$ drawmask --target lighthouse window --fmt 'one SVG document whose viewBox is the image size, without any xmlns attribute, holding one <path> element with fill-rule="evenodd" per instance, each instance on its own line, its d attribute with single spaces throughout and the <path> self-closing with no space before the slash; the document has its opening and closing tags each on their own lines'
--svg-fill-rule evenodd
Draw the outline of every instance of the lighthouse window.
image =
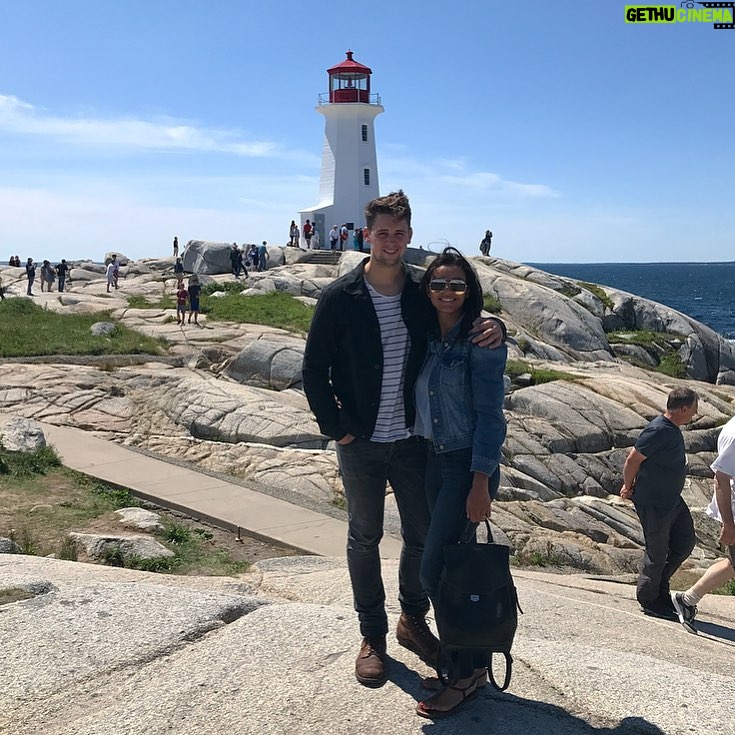
<svg viewBox="0 0 735 735">
<path fill-rule="evenodd" d="M 370 184 L 370 169 L 366 168 L 363 170 L 364 178 L 364 184 L 367 186 L 371 185 Z"/>
<path fill-rule="evenodd" d="M 366 125 L 362 125 L 361 128 L 362 140 L 363 142 L 367 142 L 368 138 L 368 126 Z"/>
</svg>

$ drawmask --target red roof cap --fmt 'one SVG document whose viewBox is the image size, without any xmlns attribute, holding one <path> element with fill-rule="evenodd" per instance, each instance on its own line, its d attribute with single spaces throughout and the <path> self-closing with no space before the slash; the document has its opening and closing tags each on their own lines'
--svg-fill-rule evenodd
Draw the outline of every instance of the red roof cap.
<svg viewBox="0 0 735 735">
<path fill-rule="evenodd" d="M 344 72 L 358 73 L 373 74 L 370 68 L 352 59 L 353 53 L 350 49 L 346 53 L 346 59 L 339 64 L 328 69 L 327 72 L 331 75 L 335 73 Z"/>
</svg>

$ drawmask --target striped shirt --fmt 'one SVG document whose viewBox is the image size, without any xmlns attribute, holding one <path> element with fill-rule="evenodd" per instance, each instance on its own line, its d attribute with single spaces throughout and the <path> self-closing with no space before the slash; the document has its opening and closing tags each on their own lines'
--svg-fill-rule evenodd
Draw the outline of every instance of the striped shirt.
<svg viewBox="0 0 735 735">
<path fill-rule="evenodd" d="M 383 368 L 380 403 L 374 432 L 370 441 L 386 443 L 408 438 L 410 433 L 406 426 L 403 391 L 406 365 L 409 349 L 409 335 L 401 313 L 401 294 L 387 296 L 380 294 L 365 280 L 380 325 L 383 359 Z"/>
</svg>

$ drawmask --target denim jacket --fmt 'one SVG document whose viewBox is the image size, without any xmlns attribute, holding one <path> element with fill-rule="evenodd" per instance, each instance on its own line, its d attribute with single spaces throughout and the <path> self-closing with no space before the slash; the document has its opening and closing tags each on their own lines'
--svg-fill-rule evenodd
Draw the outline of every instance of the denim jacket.
<svg viewBox="0 0 735 735">
<path fill-rule="evenodd" d="M 460 326 L 459 322 L 443 339 L 431 338 L 422 371 L 429 370 L 428 380 L 429 400 L 433 446 L 437 454 L 468 448 L 472 449 L 471 470 L 492 475 L 499 465 L 501 447 L 506 435 L 506 422 L 503 414 L 504 394 L 503 376 L 507 357 L 507 348 L 504 344 L 494 349 L 481 348 L 458 337 Z"/>
</svg>

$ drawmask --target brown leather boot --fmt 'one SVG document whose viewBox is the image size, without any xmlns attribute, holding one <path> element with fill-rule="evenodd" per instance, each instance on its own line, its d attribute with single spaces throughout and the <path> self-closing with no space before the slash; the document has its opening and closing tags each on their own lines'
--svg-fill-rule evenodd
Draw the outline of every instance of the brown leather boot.
<svg viewBox="0 0 735 735">
<path fill-rule="evenodd" d="M 385 662 L 386 648 L 386 636 L 376 636 L 378 637 L 363 638 L 359 654 L 356 661 L 355 674 L 358 681 L 362 684 L 369 687 L 380 687 L 386 682 Z"/>
<path fill-rule="evenodd" d="M 417 654 L 421 660 L 431 667 L 435 667 L 438 661 L 440 645 L 438 640 L 431 631 L 423 616 L 411 616 L 403 612 L 399 619 L 396 632 L 396 638 L 401 645 Z"/>
</svg>

